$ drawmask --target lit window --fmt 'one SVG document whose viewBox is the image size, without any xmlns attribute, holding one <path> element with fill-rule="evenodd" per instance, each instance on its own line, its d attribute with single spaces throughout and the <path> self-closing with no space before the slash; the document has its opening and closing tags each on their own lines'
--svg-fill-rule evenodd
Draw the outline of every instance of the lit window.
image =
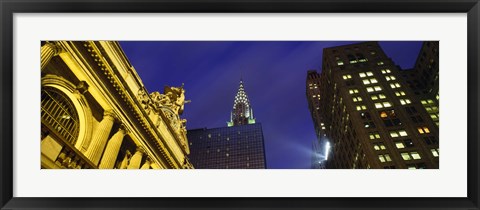
<svg viewBox="0 0 480 210">
<path fill-rule="evenodd" d="M 372 95 L 371 98 L 373 100 L 378 100 L 378 96 L 376 95 Z"/>
<path fill-rule="evenodd" d="M 366 110 L 368 108 L 364 105 L 358 105 L 360 106 L 356 106 L 356 110 L 358 111 L 362 110 Z"/>
<path fill-rule="evenodd" d="M 370 79 L 367 79 L 363 80 L 363 84 L 367 85 L 368 84 L 374 84 L 379 82 L 374 78 Z"/>
<path fill-rule="evenodd" d="M 374 146 L 373 146 L 375 150 L 378 150 L 376 151 L 381 150 L 386 150 L 386 146 L 385 148 L 384 144 L 380 144 L 382 143 L 378 144 L 374 144 Z"/>
<path fill-rule="evenodd" d="M 372 87 L 368 87 L 366 88 L 367 92 L 373 92 L 376 91 L 374 92 L 381 91 L 382 90 L 381 86 L 376 86 Z"/>
<path fill-rule="evenodd" d="M 417 152 L 412 152 L 409 154 L 413 157 L 412 158 L 416 160 L 421 159 L 421 157 L 419 153 Z"/>
<path fill-rule="evenodd" d="M 388 114 L 387 113 L 383 111 L 383 112 L 380 113 L 380 117 L 383 118 L 387 118 L 388 116 Z"/>
<path fill-rule="evenodd" d="M 380 161 L 380 162 L 384 163 L 382 162 L 390 162 L 392 161 L 389 155 L 390 154 L 384 154 L 382 155 L 378 155 L 378 157 Z"/>
<path fill-rule="evenodd" d="M 400 99 L 401 106 L 402 105 L 411 104 L 411 101 L 408 99 Z"/>
<path fill-rule="evenodd" d="M 391 73 L 390 69 L 383 69 L 381 70 L 382 74 L 386 74 Z"/>
<path fill-rule="evenodd" d="M 371 72 L 366 72 L 367 76 L 373 76 L 373 73 Z"/>
<path fill-rule="evenodd" d="M 360 97 L 353 97 L 353 101 L 356 102 L 361 102 L 362 100 L 362 98 Z"/>
<path fill-rule="evenodd" d="M 394 76 L 385 76 L 386 80 L 387 81 L 396 80 L 396 77 Z"/>
<path fill-rule="evenodd" d="M 366 77 L 366 74 L 362 72 L 363 73 L 359 73 L 359 76 L 362 78 Z"/>
<path fill-rule="evenodd" d="M 384 65 L 384 62 L 380 61 L 381 62 L 377 62 L 377 65 Z"/>
<path fill-rule="evenodd" d="M 372 140 L 376 139 L 380 139 L 380 136 L 378 132 L 372 132 L 374 133 L 369 133 L 369 138 Z"/>
<path fill-rule="evenodd" d="M 347 74 L 348 75 L 343 75 L 343 79 L 345 80 L 350 79 L 353 77 L 351 75 Z"/>
<path fill-rule="evenodd" d="M 385 154 L 385 156 L 384 154 L 385 158 L 387 161 L 388 162 L 392 161 L 389 155 L 390 154 Z"/>
<path fill-rule="evenodd" d="M 349 94 L 355 94 L 359 92 L 358 89 L 350 89 L 349 92 Z"/>
<path fill-rule="evenodd" d="M 430 129 L 429 131 L 428 127 L 418 127 L 417 129 L 420 134 L 426 134 L 430 133 Z"/>
<path fill-rule="evenodd" d="M 431 152 L 434 157 L 438 157 L 439 156 L 439 152 L 438 149 L 431 149 Z"/>
<path fill-rule="evenodd" d="M 399 137 L 399 134 L 395 131 L 390 131 L 390 136 L 394 138 Z"/>
<path fill-rule="evenodd" d="M 383 164 L 383 162 L 387 162 L 386 161 L 383 155 L 378 155 L 378 157 L 381 163 L 382 162 Z"/>
<path fill-rule="evenodd" d="M 379 98 L 381 99 L 385 99 L 387 97 L 383 94 L 379 94 Z"/>
<path fill-rule="evenodd" d="M 404 161 L 405 160 L 411 160 L 411 158 L 409 154 L 410 153 L 401 153 L 401 155 Z"/>
<path fill-rule="evenodd" d="M 399 149 L 405 148 L 405 146 L 403 142 L 397 142 L 396 141 L 395 146 Z"/>
<path fill-rule="evenodd" d="M 392 89 L 399 88 L 402 86 L 398 83 L 391 83 L 390 85 Z"/>
<path fill-rule="evenodd" d="M 343 61 L 337 61 L 337 65 L 339 66 L 344 65 Z"/>
<path fill-rule="evenodd" d="M 408 136 L 407 132 L 404 130 L 400 130 L 398 131 L 390 131 L 390 136 L 394 138 L 396 138 L 400 136 L 405 137 L 403 136 Z"/>
<path fill-rule="evenodd" d="M 397 96 L 405 96 L 406 95 L 404 91 L 396 91 L 395 94 Z"/>
<path fill-rule="evenodd" d="M 387 108 L 392 106 L 390 102 L 385 102 L 381 103 L 375 103 L 375 107 L 378 109 L 383 108 Z"/>
<path fill-rule="evenodd" d="M 406 152 L 405 153 L 401 153 L 401 155 L 404 161 L 405 160 L 413 160 L 411 159 L 417 160 L 421 159 L 421 157 L 419 153 L 417 152 L 409 152 L 411 153 Z"/>
</svg>

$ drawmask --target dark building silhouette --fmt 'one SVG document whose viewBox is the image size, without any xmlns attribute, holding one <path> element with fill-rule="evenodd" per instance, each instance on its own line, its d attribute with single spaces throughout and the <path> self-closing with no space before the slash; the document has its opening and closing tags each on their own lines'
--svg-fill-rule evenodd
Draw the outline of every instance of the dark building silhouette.
<svg viewBox="0 0 480 210">
<path fill-rule="evenodd" d="M 413 90 L 415 95 L 417 95 L 421 103 L 429 114 L 432 119 L 438 128 L 439 124 L 439 41 L 425 41 L 423 44 L 417 59 L 415 65 L 412 69 L 401 71 L 402 76 L 404 77 L 409 87 Z"/>
<path fill-rule="evenodd" d="M 402 71 L 383 51 L 376 41 L 328 48 L 323 50 L 323 62 L 322 71 L 318 80 L 313 72 L 309 70 L 307 78 L 307 98 L 315 127 L 318 139 L 327 141 L 331 146 L 326 167 L 334 168 L 423 169 L 439 168 L 439 158 L 438 127 L 431 114 L 427 109 L 430 102 L 426 95 L 435 95 L 438 101 L 438 79 L 438 42 L 426 42 L 420 54 L 421 58 L 425 49 L 432 51 L 426 54 L 425 58 L 417 60 L 416 68 L 409 71 Z M 429 83 L 416 89 L 408 84 L 411 79 Z M 428 78 L 423 76 L 423 72 L 430 72 Z M 438 106 L 436 106 L 437 114 L 438 119 Z M 408 72 L 411 77 L 405 76 Z M 428 94 L 422 91 L 427 90 Z M 430 48 L 425 47 L 430 44 Z"/>
<path fill-rule="evenodd" d="M 311 168 L 318 169 L 325 168 L 327 158 L 326 149 L 327 143 L 326 139 L 325 126 L 322 117 L 320 109 L 320 100 L 321 96 L 319 84 L 320 84 L 320 74 L 314 70 L 309 70 L 307 73 L 306 94 L 308 105 L 314 125 L 316 137 L 317 137 L 312 144 L 312 155 Z"/>
<path fill-rule="evenodd" d="M 240 81 L 239 89 L 235 97 L 233 109 L 231 113 L 231 120 L 227 123 L 227 127 L 207 129 L 208 128 L 188 130 L 187 135 L 190 145 L 190 152 L 189 159 L 195 168 L 200 169 L 261 169 L 266 168 L 264 141 L 262 127 L 260 123 L 256 123 L 253 115 L 253 111 L 244 88 L 243 81 Z"/>
</svg>

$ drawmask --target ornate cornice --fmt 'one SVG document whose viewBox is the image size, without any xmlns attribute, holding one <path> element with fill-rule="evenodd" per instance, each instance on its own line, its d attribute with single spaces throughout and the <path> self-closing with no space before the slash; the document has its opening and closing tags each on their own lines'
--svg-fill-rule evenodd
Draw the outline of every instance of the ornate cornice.
<svg viewBox="0 0 480 210">
<path fill-rule="evenodd" d="M 159 153 L 163 156 L 165 161 L 173 168 L 180 168 L 182 164 L 180 160 L 176 160 L 173 156 L 173 152 L 166 146 L 166 142 L 160 138 L 161 135 L 155 127 L 146 110 L 142 108 L 142 104 L 138 100 L 135 94 L 128 90 L 126 83 L 121 81 L 117 76 L 116 67 L 110 64 L 109 60 L 103 56 L 100 49 L 93 42 L 87 41 L 82 45 L 86 48 L 93 60 L 112 86 L 116 92 L 125 103 L 127 107 L 134 115 L 136 119 L 147 134 L 149 138 L 157 140 L 158 139 L 162 140 L 153 142 L 156 146 Z M 169 123 L 166 123 L 170 131 L 176 139 L 177 142 L 180 142 L 174 130 Z M 158 112 L 160 116 L 165 122 L 168 118 L 162 112 Z"/>
</svg>

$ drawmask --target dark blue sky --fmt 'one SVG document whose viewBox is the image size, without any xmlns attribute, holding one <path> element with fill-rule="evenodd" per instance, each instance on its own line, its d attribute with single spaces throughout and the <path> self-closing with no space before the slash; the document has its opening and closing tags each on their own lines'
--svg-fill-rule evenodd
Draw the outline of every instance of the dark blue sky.
<svg viewBox="0 0 480 210">
<path fill-rule="evenodd" d="M 152 42 L 126 41 L 120 43 L 128 58 L 138 73 L 149 92 L 158 91 L 163 92 L 164 85 L 179 86 L 185 82 L 186 98 L 193 102 L 186 104 L 182 117 L 188 120 L 186 129 L 225 127 L 227 122 L 230 118 L 234 97 L 237 91 L 240 78 L 243 77 L 245 88 L 250 100 L 257 122 L 262 124 L 264 134 L 267 162 L 267 168 L 289 168 L 294 169 L 309 168 L 311 159 L 311 144 L 316 139 L 311 117 L 307 106 L 305 85 L 307 70 L 313 69 L 320 70 L 322 65 L 322 56 L 323 48 L 348 44 L 356 42 L 266 41 L 164 41 Z M 412 67 L 421 47 L 421 42 L 379 42 L 388 56 L 404 69 Z"/>
</svg>

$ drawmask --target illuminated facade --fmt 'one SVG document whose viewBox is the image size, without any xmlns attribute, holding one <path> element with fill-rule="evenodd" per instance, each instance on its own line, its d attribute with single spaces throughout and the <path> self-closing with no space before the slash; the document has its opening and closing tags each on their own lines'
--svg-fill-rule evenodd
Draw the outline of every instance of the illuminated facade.
<svg viewBox="0 0 480 210">
<path fill-rule="evenodd" d="M 156 92 L 148 93 L 136 71 L 126 57 L 118 42 L 104 41 L 53 41 L 41 43 L 41 168 L 48 169 L 170 169 L 193 168 L 187 157 L 189 150 L 186 134 L 185 120 L 180 118 L 183 111 L 185 100 L 185 90 L 181 87 L 166 87 L 163 93 Z"/>
<path fill-rule="evenodd" d="M 243 81 L 241 79 L 238 91 L 235 97 L 232 113 L 231 111 L 231 118 L 229 122 L 226 123 L 229 127 L 233 126 L 250 124 L 254 124 L 255 120 L 253 116 L 253 110 L 251 106 L 247 95 L 244 88 Z"/>
<path fill-rule="evenodd" d="M 235 97 L 233 109 L 231 113 L 231 121 L 227 123 L 227 127 L 214 128 L 210 129 L 195 129 L 189 130 L 187 134 L 190 144 L 190 148 L 191 152 L 189 156 L 191 163 L 198 169 L 262 169 L 266 168 L 266 164 L 264 142 L 262 127 L 260 123 L 255 123 L 253 116 L 253 111 L 249 102 L 248 97 L 244 90 L 243 81 L 241 81 L 237 94 Z"/>
<path fill-rule="evenodd" d="M 315 96 L 307 94 L 309 101 L 319 101 L 319 121 L 315 123 L 332 146 L 328 155 L 327 168 L 362 168 L 395 169 L 434 169 L 439 168 L 439 157 L 438 128 L 425 109 L 421 102 L 422 101 L 407 84 L 408 80 L 403 77 L 401 69 L 389 58 L 385 54 L 377 42 L 367 42 L 363 43 L 327 48 L 323 51 L 323 66 L 319 81 L 311 86 L 317 85 L 320 94 Z"/>
</svg>

